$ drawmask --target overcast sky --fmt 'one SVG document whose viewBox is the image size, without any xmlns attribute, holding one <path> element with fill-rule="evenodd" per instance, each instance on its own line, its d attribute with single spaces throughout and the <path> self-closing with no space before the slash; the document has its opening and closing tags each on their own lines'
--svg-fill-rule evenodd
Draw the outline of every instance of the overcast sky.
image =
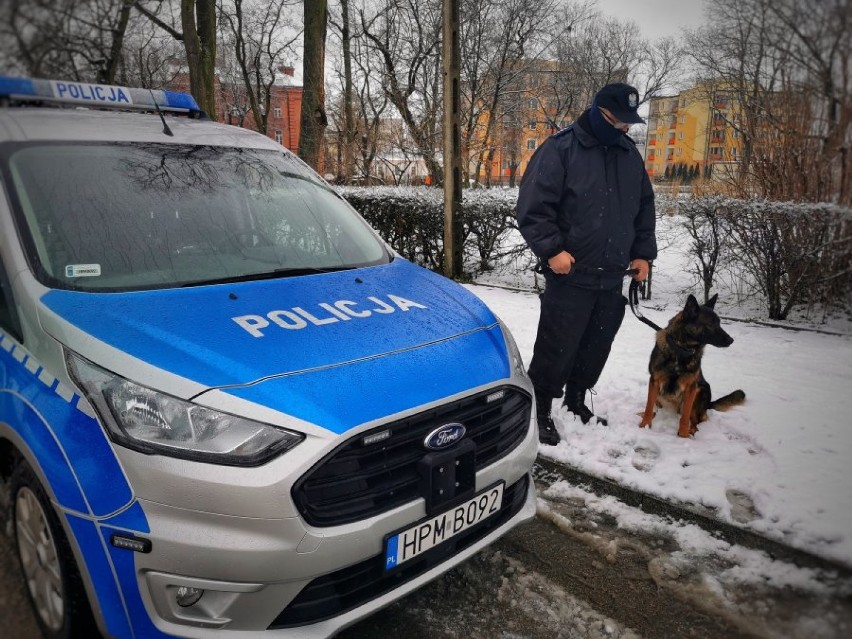
<svg viewBox="0 0 852 639">
<path fill-rule="evenodd" d="M 675 37 L 679 36 L 683 28 L 697 28 L 703 21 L 703 10 L 706 0 L 598 0 L 598 6 L 602 13 L 624 20 L 632 20 L 638 24 L 644 37 L 652 39 L 660 37 L 671 36 Z"/>
</svg>

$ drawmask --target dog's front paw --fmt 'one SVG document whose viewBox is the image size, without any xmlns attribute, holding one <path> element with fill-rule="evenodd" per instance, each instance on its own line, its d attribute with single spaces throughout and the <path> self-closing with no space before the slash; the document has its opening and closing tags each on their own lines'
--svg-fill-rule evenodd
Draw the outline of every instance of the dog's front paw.
<svg viewBox="0 0 852 639">
<path fill-rule="evenodd" d="M 650 428 L 652 427 L 652 423 L 655 415 L 651 415 L 650 417 L 646 416 L 645 415 L 639 425 L 640 428 L 644 428 L 646 427 Z"/>
</svg>

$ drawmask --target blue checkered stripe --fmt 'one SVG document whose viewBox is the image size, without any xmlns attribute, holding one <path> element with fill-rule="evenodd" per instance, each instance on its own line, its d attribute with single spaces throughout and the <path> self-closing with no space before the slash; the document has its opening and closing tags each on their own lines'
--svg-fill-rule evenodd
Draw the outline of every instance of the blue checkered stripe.
<svg viewBox="0 0 852 639">
<path fill-rule="evenodd" d="M 132 553 L 109 546 L 109 540 L 113 532 L 150 533 L 148 522 L 88 401 L 46 369 L 37 358 L 6 332 L 0 329 L 0 423 L 14 430 L 28 448 L 68 524 L 71 538 L 79 549 L 85 565 L 80 567 L 92 582 L 107 629 L 113 637 L 166 637 L 151 624 L 139 594 Z"/>
</svg>

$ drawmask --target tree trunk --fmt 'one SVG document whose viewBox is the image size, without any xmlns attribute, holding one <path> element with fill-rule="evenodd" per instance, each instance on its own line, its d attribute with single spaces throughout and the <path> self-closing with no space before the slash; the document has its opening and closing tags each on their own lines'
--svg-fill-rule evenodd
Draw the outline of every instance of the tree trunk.
<svg viewBox="0 0 852 639">
<path fill-rule="evenodd" d="M 349 0 L 340 0 L 342 16 L 342 38 L 344 69 L 344 146 L 342 175 L 347 184 L 353 175 L 355 148 L 355 122 L 353 110 L 353 91 L 352 68 L 351 37 L 349 13 Z"/>
<path fill-rule="evenodd" d="M 327 0 L 304 0 L 304 49 L 302 109 L 300 118 L 301 128 L 298 156 L 315 170 L 319 167 L 324 131 L 327 125 L 327 118 L 325 110 L 324 75 L 325 42 L 327 27 Z"/>
<path fill-rule="evenodd" d="M 109 58 L 106 65 L 98 74 L 98 81 L 105 84 L 114 84 L 115 80 L 122 57 L 123 44 L 133 5 L 135 0 L 124 0 L 119 13 L 118 22 L 113 33 L 113 39 L 110 48 Z"/>
<path fill-rule="evenodd" d="M 190 90 L 199 105 L 212 119 L 216 119 L 215 86 L 216 36 L 216 7 L 215 0 L 181 0 L 181 21 L 183 32 L 183 38 L 190 78 Z"/>
</svg>

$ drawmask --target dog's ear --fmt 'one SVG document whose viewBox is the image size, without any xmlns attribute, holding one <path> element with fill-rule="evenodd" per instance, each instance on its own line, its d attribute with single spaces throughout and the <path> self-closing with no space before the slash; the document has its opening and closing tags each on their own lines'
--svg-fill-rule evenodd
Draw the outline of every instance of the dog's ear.
<svg viewBox="0 0 852 639">
<path fill-rule="evenodd" d="M 696 318 L 699 314 L 700 308 L 698 303 L 694 295 L 690 294 L 688 297 L 684 310 L 684 319 L 688 320 Z"/>
<path fill-rule="evenodd" d="M 711 309 L 714 309 L 716 302 L 717 302 L 718 294 L 714 294 L 708 301 L 705 305 L 706 306 Z"/>
</svg>

